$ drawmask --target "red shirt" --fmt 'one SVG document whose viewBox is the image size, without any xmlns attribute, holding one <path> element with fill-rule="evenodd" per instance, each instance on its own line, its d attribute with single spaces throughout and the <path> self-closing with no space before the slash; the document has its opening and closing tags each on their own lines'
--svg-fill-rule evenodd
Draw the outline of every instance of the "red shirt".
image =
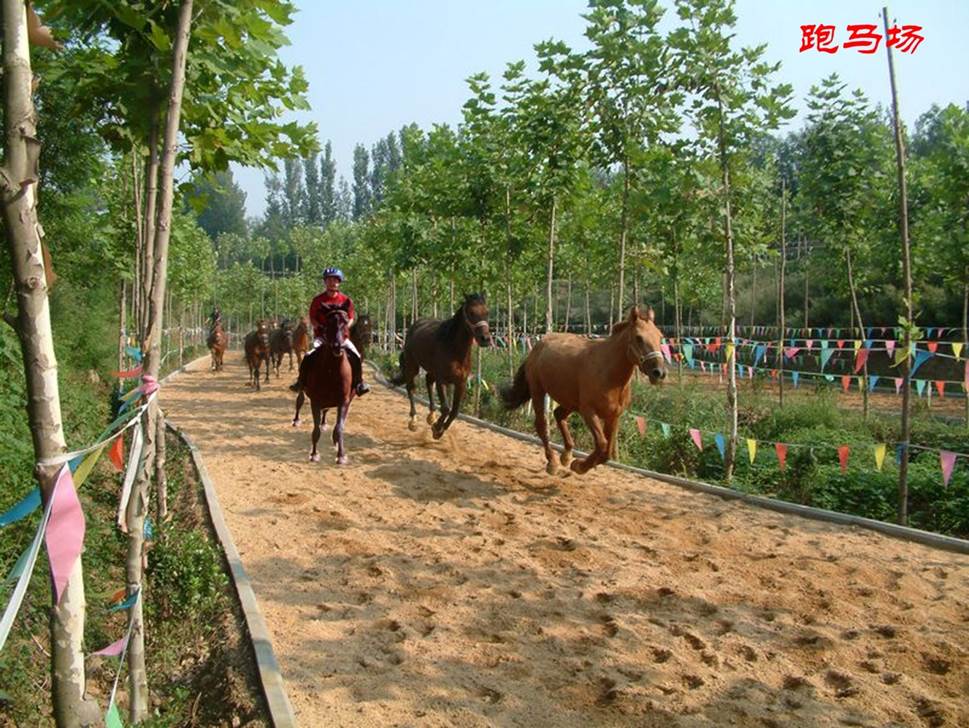
<svg viewBox="0 0 969 728">
<path fill-rule="evenodd" d="M 355 319 L 354 307 L 352 301 L 349 296 L 339 291 L 332 293 L 325 291 L 316 296 L 311 303 L 309 311 L 309 317 L 310 321 L 313 326 L 315 335 L 318 339 L 322 337 L 325 319 L 321 311 L 322 305 L 341 305 L 345 302 L 349 302 L 348 311 L 349 318 L 351 321 Z"/>
</svg>

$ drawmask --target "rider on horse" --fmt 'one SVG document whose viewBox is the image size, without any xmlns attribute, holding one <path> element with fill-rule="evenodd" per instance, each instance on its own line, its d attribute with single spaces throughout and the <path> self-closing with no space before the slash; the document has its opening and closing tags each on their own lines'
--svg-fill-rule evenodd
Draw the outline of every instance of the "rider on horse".
<svg viewBox="0 0 969 728">
<path fill-rule="evenodd" d="M 314 298 L 309 308 L 309 318 L 315 334 L 313 351 L 307 356 L 300 368 L 300 375 L 296 383 L 290 386 L 291 391 L 298 392 L 303 386 L 303 373 L 310 364 L 305 364 L 306 361 L 316 355 L 322 340 L 325 313 L 322 307 L 334 305 L 338 306 L 348 302 L 349 322 L 347 326 L 352 328 L 356 321 L 352 300 L 339 290 L 344 277 L 340 268 L 329 267 L 324 270 L 323 277 L 326 289 Z M 363 380 L 361 356 L 348 336 L 344 344 L 350 360 L 354 386 L 357 396 L 362 396 L 371 390 Z"/>
</svg>

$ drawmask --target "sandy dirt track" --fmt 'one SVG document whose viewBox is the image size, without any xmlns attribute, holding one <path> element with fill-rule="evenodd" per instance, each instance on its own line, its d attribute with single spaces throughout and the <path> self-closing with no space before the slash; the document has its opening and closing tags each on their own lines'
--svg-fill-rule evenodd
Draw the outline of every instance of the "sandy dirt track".
<svg viewBox="0 0 969 728">
<path fill-rule="evenodd" d="M 325 432 L 322 463 L 309 464 L 309 407 L 298 430 L 290 426 L 293 398 L 287 373 L 257 394 L 247 389 L 239 353 L 228 352 L 225 372 L 209 373 L 207 358 L 162 389 L 162 407 L 199 445 L 270 630 L 300 726 L 836 726 L 969 726 L 969 558 L 867 532 L 778 514 L 601 467 L 584 476 L 547 476 L 540 449 L 458 421 L 439 443 L 432 440 L 427 426 L 408 432 L 406 398 L 378 385 L 350 408 L 347 443 L 350 465 L 338 469 Z"/>
</svg>

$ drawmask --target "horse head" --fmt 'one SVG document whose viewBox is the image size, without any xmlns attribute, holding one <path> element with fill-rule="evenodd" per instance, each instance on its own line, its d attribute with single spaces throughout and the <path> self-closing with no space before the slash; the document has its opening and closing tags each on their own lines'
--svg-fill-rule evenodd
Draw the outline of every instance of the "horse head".
<svg viewBox="0 0 969 728">
<path fill-rule="evenodd" d="M 614 335 L 625 333 L 628 337 L 626 351 L 631 363 L 639 367 L 640 371 L 648 377 L 651 384 L 656 384 L 666 377 L 666 369 L 661 348 L 661 333 L 655 324 L 655 311 L 649 306 L 644 316 L 638 306 L 633 306 L 625 320 L 615 326 L 613 330 Z"/>
<path fill-rule="evenodd" d="M 334 356 L 342 356 L 344 344 L 347 338 L 349 318 L 349 300 L 340 305 L 324 305 L 322 309 L 324 313 L 323 338 L 324 343 L 330 346 Z"/>
<path fill-rule="evenodd" d="M 294 335 L 294 328 L 292 322 L 288 319 L 284 319 L 280 325 L 280 329 L 283 337 L 287 344 L 292 348 Z"/>
<path fill-rule="evenodd" d="M 487 347 L 491 345 L 492 341 L 488 323 L 488 308 L 482 294 L 466 294 L 462 308 L 463 318 L 479 346 Z"/>
<path fill-rule="evenodd" d="M 261 347 L 269 348 L 270 324 L 264 319 L 262 319 L 257 322 L 256 335 Z"/>
</svg>

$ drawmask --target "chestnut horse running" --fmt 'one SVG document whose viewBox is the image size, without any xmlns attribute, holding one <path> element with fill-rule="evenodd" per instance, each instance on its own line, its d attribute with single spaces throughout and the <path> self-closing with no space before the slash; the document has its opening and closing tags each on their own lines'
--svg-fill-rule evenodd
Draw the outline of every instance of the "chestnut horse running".
<svg viewBox="0 0 969 728">
<path fill-rule="evenodd" d="M 320 458 L 317 447 L 321 432 L 321 418 L 324 410 L 333 407 L 337 408 L 337 417 L 332 436 L 333 443 L 337 448 L 337 464 L 342 465 L 348 463 L 344 443 L 344 430 L 350 404 L 354 396 L 351 365 L 344 347 L 349 319 L 349 302 L 339 305 L 323 305 L 321 309 L 324 315 L 323 342 L 315 355 L 305 359 L 300 367 L 307 367 L 301 380 L 305 383 L 297 396 L 293 426 L 298 426 L 300 410 L 304 402 L 304 392 L 309 396 L 313 415 L 312 449 L 309 458 L 310 462 L 318 462 Z"/>
<path fill-rule="evenodd" d="M 553 414 L 563 438 L 562 466 L 581 474 L 615 456 L 616 436 L 620 416 L 631 400 L 630 380 L 636 366 L 655 385 L 665 378 L 666 370 L 661 349 L 661 334 L 654 322 L 654 311 L 650 307 L 644 317 L 635 305 L 626 319 L 614 326 L 611 337 L 595 340 L 572 334 L 548 334 L 534 347 L 516 373 L 513 384 L 502 389 L 501 394 L 506 409 L 514 409 L 531 400 L 535 415 L 535 428 L 544 445 L 548 474 L 557 472 L 556 454 L 550 445 L 544 398 L 546 394 L 557 403 Z M 567 417 L 576 410 L 580 413 L 594 438 L 594 450 L 583 460 L 572 461 L 574 442 L 567 423 Z"/>
<path fill-rule="evenodd" d="M 217 308 L 212 311 L 210 330 L 207 339 L 207 345 L 211 353 L 211 363 L 210 370 L 215 371 L 221 371 L 223 368 L 223 357 L 228 344 L 228 337 L 223 328 L 221 314 Z"/>
<path fill-rule="evenodd" d="M 301 318 L 293 333 L 293 349 L 297 357 L 297 366 L 302 363 L 303 358 L 308 352 L 310 348 L 310 338 L 308 318 L 304 315 Z"/>
<path fill-rule="evenodd" d="M 270 361 L 269 324 L 264 320 L 259 320 L 257 324 L 257 328 L 246 336 L 244 341 L 245 357 L 249 367 L 250 379 L 246 386 L 252 386 L 260 392 L 260 372 L 263 360 L 266 366 L 265 382 L 269 383 Z"/>
<path fill-rule="evenodd" d="M 425 371 L 430 411 L 427 418 L 428 424 L 432 424 L 433 439 L 439 439 L 457 416 L 471 370 L 471 350 L 474 340 L 481 346 L 491 346 L 491 338 L 487 321 L 488 309 L 482 294 L 469 294 L 451 318 L 444 321 L 423 319 L 415 322 L 408 329 L 403 350 L 400 355 L 400 373 L 391 380 L 396 386 L 405 383 L 410 401 L 410 430 L 417 430 L 414 394 L 415 380 L 421 368 Z M 432 388 L 435 384 L 440 401 L 441 417 L 434 423 L 434 400 Z M 445 395 L 445 385 L 454 386 L 450 405 Z"/>
</svg>

